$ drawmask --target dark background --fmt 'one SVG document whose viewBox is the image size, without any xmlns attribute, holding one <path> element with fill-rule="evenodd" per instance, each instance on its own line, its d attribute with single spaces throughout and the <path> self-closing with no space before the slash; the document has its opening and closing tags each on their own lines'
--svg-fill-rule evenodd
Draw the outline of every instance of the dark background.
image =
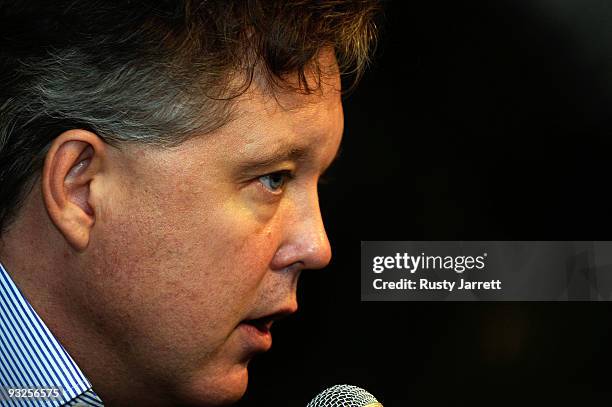
<svg viewBox="0 0 612 407">
<path fill-rule="evenodd" d="M 612 144 L 612 2 L 600 0 L 483 0 L 467 2 L 449 1 L 386 1 L 382 35 L 374 64 L 345 104 L 345 133 L 341 157 L 331 171 L 332 182 L 321 187 L 321 206 L 334 252 L 332 263 L 326 270 L 305 272 L 300 283 L 300 313 L 274 327 L 274 349 L 252 362 L 249 389 L 240 406 L 304 406 L 318 392 L 334 384 L 349 383 L 368 389 L 386 406 L 439 406 L 590 405 L 609 404 L 610 386 L 612 307 L 606 303 L 364 303 L 360 301 L 360 240 L 612 240 L 609 156 Z"/>
</svg>

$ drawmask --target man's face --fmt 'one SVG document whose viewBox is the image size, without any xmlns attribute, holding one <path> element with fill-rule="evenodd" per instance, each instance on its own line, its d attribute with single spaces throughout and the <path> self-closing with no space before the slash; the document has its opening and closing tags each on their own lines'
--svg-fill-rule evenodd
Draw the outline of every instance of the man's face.
<svg viewBox="0 0 612 407">
<path fill-rule="evenodd" d="M 296 291 L 300 270 L 324 267 L 330 261 L 331 252 L 320 214 L 317 191 L 318 178 L 334 159 L 340 144 L 343 126 L 339 76 L 324 77 L 320 92 L 306 96 L 287 91 L 268 96 L 255 84 L 236 103 L 235 120 L 213 133 L 192 139 L 173 149 L 132 146 L 109 150 L 107 176 L 91 186 L 92 202 L 97 202 L 96 221 L 88 247 L 81 259 L 83 270 L 92 270 L 77 283 L 83 292 L 83 315 L 93 316 L 98 330 L 110 339 L 103 346 L 115 349 L 122 357 L 124 368 L 151 385 L 153 389 L 172 394 L 189 401 L 226 402 L 240 398 L 246 389 L 248 361 L 271 346 L 267 318 L 254 324 L 245 321 L 291 313 L 297 310 Z"/>
</svg>

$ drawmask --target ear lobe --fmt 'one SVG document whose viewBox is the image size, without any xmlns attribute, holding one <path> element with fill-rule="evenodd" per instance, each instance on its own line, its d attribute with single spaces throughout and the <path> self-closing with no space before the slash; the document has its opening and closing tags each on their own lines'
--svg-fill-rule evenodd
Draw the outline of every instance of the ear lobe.
<svg viewBox="0 0 612 407">
<path fill-rule="evenodd" d="M 70 130 L 63 133 L 54 140 L 46 156 L 41 179 L 43 198 L 48 215 L 53 223 L 71 246 L 78 251 L 84 251 L 88 245 L 91 231 L 95 222 L 95 209 L 90 201 L 90 195 L 91 182 L 99 172 L 105 149 L 104 144 L 100 138 L 93 133 L 83 130 Z"/>
</svg>

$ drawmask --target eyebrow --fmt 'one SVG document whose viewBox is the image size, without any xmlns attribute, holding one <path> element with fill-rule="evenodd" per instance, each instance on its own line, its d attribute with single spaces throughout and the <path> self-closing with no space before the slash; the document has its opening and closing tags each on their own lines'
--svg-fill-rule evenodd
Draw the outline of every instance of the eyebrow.
<svg viewBox="0 0 612 407">
<path fill-rule="evenodd" d="M 249 158 L 239 163 L 238 171 L 243 172 L 247 172 L 259 170 L 272 167 L 283 162 L 290 161 L 298 161 L 304 158 L 309 153 L 308 148 L 302 147 L 296 147 L 285 145 L 281 145 L 271 152 L 263 154 L 259 157 Z M 334 157 L 326 169 L 330 167 L 341 155 L 342 148 L 339 147 Z"/>
<path fill-rule="evenodd" d="M 248 170 L 249 169 L 258 169 L 267 168 L 286 161 L 298 161 L 307 155 L 307 149 L 300 147 L 292 147 L 284 145 L 281 145 L 273 151 L 268 153 L 262 154 L 262 156 L 246 159 L 239 164 L 240 169 Z"/>
</svg>

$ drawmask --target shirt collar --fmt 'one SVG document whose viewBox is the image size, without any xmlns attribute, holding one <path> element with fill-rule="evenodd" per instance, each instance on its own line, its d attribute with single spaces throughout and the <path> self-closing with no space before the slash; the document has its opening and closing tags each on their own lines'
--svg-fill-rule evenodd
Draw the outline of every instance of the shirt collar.
<svg viewBox="0 0 612 407">
<path fill-rule="evenodd" d="M 55 406 L 70 405 L 103 406 L 102 401 L 93 391 L 91 384 L 68 353 L 51 332 L 15 284 L 0 262 L 0 381 L 3 391 L 10 389 L 28 389 L 55 388 L 59 389 L 57 398 L 52 398 L 32 400 L 11 398 L 7 405 L 29 406 L 34 405 Z M 0 405 L 3 397 L 8 396 L 0 394 Z"/>
</svg>

